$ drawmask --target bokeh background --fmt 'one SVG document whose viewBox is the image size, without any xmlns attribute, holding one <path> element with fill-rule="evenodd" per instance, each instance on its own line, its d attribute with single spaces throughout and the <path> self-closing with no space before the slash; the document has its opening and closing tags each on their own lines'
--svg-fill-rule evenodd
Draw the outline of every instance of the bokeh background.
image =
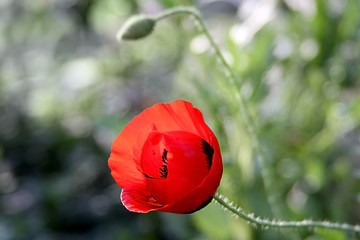
<svg viewBox="0 0 360 240">
<path fill-rule="evenodd" d="M 0 0 L 0 239 L 205 239 L 305 239 L 309 240 L 332 239 L 355 239 L 359 236 L 331 230 L 287 230 L 254 228 L 241 219 L 236 219 L 214 202 L 199 212 L 189 215 L 162 213 L 139 214 L 128 212 L 122 205 L 119 198 L 121 189 L 116 185 L 107 166 L 111 143 L 126 124 L 143 109 L 157 102 L 169 102 L 178 98 L 189 100 L 202 111 L 206 120 L 218 137 L 223 154 L 224 172 L 219 191 L 250 213 L 270 219 L 275 218 L 268 203 L 268 195 L 278 194 L 283 212 L 282 219 L 302 220 L 306 218 L 355 224 L 360 222 L 360 0 L 225 0 L 221 1 L 193 0 Z M 244 124 L 238 103 L 232 96 L 233 89 L 212 51 L 206 38 L 200 34 L 190 18 L 176 16 L 159 22 L 154 33 L 142 41 L 117 43 L 115 36 L 122 23 L 134 13 L 155 14 L 167 8 L 180 5 L 196 6 L 201 12 L 211 32 L 236 74 L 267 159 L 274 177 L 271 192 L 265 190 L 259 162 Z"/>
</svg>

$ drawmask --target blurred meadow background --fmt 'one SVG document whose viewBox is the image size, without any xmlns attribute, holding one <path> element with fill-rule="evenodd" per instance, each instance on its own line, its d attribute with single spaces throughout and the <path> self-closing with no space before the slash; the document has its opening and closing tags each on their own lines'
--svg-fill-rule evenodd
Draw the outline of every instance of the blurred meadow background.
<svg viewBox="0 0 360 240">
<path fill-rule="evenodd" d="M 202 111 L 207 122 L 218 137 L 223 154 L 224 174 L 218 191 L 250 213 L 270 219 L 301 220 L 305 218 L 355 224 L 360 221 L 360 0 L 176 0 L 0 0 L 0 240 L 21 239 L 198 239 L 282 239 L 333 240 L 355 239 L 359 236 L 328 230 L 286 230 L 254 228 L 242 219 L 236 219 L 228 212 L 224 212 L 215 201 L 201 211 L 188 215 L 161 213 L 138 214 L 127 211 L 119 201 L 120 189 L 111 177 L 107 162 L 112 142 L 126 124 L 143 109 L 158 102 L 169 102 L 179 98 L 189 100 Z M 236 74 L 260 142 L 273 175 L 271 188 L 266 191 L 261 173 L 261 168 L 244 123 L 238 103 L 232 96 L 232 89 L 206 38 L 199 33 L 191 18 L 176 16 L 160 21 L 151 35 L 141 41 L 117 43 L 115 39 L 116 32 L 128 17 L 136 13 L 156 14 L 165 9 L 179 5 L 194 6 L 200 10 L 207 25 Z M 268 197 L 275 194 L 280 200 L 281 217 L 272 213 Z"/>
</svg>

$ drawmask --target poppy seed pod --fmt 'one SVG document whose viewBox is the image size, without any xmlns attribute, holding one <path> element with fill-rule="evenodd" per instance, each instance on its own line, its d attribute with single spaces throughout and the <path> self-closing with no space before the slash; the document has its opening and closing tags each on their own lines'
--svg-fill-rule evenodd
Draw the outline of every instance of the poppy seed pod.
<svg viewBox="0 0 360 240">
<path fill-rule="evenodd" d="M 155 23 L 155 19 L 148 17 L 144 15 L 137 15 L 128 19 L 120 29 L 116 36 L 116 37 L 119 41 L 124 40 L 135 40 L 146 37 L 147 36 L 153 31 Z"/>
<path fill-rule="evenodd" d="M 159 211 L 177 213 L 190 213 L 201 209 L 211 201 L 219 185 L 223 169 L 220 148 L 216 137 L 209 127 L 205 123 L 201 112 L 190 103 L 183 100 L 177 100 L 171 103 L 163 103 L 157 104 L 145 110 L 137 116 L 127 125 L 113 142 L 111 155 L 108 162 L 112 175 L 117 183 L 122 188 L 121 199 L 125 207 L 131 211 L 145 213 L 151 211 Z"/>
</svg>

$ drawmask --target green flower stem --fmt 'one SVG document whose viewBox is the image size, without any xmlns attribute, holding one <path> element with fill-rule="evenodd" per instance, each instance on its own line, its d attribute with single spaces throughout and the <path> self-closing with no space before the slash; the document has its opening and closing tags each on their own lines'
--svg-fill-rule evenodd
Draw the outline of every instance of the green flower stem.
<svg viewBox="0 0 360 240">
<path fill-rule="evenodd" d="M 357 233 L 360 233 L 360 225 L 351 225 L 344 223 L 343 224 L 339 223 L 335 223 L 324 221 L 314 221 L 310 220 L 294 221 L 287 221 L 269 220 L 256 217 L 252 214 L 247 214 L 240 208 L 235 207 L 230 203 L 222 195 L 217 195 L 213 198 L 226 209 L 243 219 L 256 226 L 260 226 L 266 228 L 301 228 L 316 229 L 314 228 L 331 229 L 345 231 Z"/>
<path fill-rule="evenodd" d="M 215 54 L 218 58 L 219 62 L 223 65 L 227 78 L 232 86 L 233 93 L 239 104 L 245 126 L 252 141 L 254 149 L 257 154 L 257 159 L 260 164 L 261 171 L 266 193 L 267 191 L 268 201 L 271 207 L 273 214 L 278 217 L 284 218 L 284 212 L 281 206 L 277 192 L 273 183 L 273 175 L 270 169 L 270 165 L 268 161 L 264 152 L 263 148 L 259 142 L 259 139 L 256 133 L 254 124 L 253 123 L 241 92 L 241 88 L 238 82 L 234 72 L 231 67 L 225 59 L 217 44 L 215 43 L 214 39 L 210 34 L 204 22 L 201 17 L 199 12 L 195 8 L 189 7 L 174 7 L 176 8 L 169 9 L 162 12 L 158 15 L 154 17 L 154 20 L 157 21 L 176 14 L 187 14 L 193 16 L 198 23 L 200 30 L 208 39 L 215 52 Z"/>
</svg>

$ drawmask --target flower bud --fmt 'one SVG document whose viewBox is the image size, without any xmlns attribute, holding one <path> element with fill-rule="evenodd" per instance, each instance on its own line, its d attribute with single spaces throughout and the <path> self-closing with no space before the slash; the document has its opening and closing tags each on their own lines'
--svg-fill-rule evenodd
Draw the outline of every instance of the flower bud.
<svg viewBox="0 0 360 240">
<path fill-rule="evenodd" d="M 155 20 L 154 19 L 144 15 L 137 15 L 128 19 L 120 29 L 116 36 L 116 37 L 119 41 L 124 40 L 135 40 L 146 37 L 147 36 L 152 33 L 155 24 Z"/>
</svg>

